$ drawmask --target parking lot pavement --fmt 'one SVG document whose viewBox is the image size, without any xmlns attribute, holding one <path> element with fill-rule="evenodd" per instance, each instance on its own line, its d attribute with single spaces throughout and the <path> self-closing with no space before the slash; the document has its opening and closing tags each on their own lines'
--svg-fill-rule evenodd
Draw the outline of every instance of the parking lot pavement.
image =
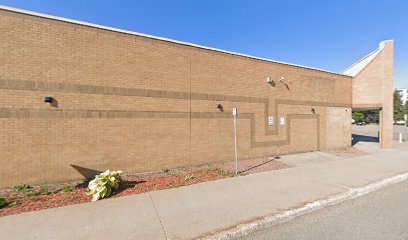
<svg viewBox="0 0 408 240">
<path fill-rule="evenodd" d="M 377 125 L 370 125 L 362 126 L 352 125 L 352 136 L 353 140 L 352 141 L 354 148 L 370 153 L 377 153 L 382 151 L 379 148 L 379 140 L 378 136 L 379 126 Z M 394 125 L 394 132 L 393 136 L 394 142 L 393 149 L 408 149 L 408 128 L 404 126 L 398 125 Z M 403 135 L 403 142 L 399 144 L 399 135 L 401 132 Z"/>
<path fill-rule="evenodd" d="M 377 143 L 378 141 L 378 137 L 379 125 L 370 125 L 362 126 L 352 125 L 352 131 L 353 135 L 358 135 L 362 136 L 369 137 L 377 138 Z M 393 136 L 394 140 L 398 140 L 399 138 L 399 133 L 402 133 L 407 136 L 408 132 L 408 127 L 407 127 L 400 125 L 394 125 L 394 134 Z"/>
</svg>

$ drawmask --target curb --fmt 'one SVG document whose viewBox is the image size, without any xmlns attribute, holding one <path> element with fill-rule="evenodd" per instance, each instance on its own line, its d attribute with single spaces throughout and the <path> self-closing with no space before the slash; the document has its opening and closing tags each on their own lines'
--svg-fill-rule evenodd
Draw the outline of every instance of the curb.
<svg viewBox="0 0 408 240">
<path fill-rule="evenodd" d="M 328 198 L 315 201 L 298 208 L 262 218 L 263 219 L 246 224 L 241 224 L 229 229 L 216 234 L 197 239 L 204 240 L 226 240 L 244 236 L 255 231 L 273 226 L 277 224 L 286 222 L 300 216 L 331 206 L 359 197 L 380 189 L 408 180 L 408 172 L 394 176 L 383 179 L 359 188 L 351 188 L 347 191 L 343 193 L 328 197 Z"/>
</svg>

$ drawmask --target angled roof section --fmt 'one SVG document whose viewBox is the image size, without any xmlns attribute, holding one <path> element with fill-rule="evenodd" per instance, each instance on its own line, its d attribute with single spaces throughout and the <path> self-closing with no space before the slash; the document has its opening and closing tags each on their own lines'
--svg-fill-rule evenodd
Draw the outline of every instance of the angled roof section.
<svg viewBox="0 0 408 240">
<path fill-rule="evenodd" d="M 379 54 L 380 50 L 378 49 L 375 50 L 351 66 L 343 72 L 343 74 L 351 76 L 355 76 L 360 72 Z"/>
<path fill-rule="evenodd" d="M 130 31 L 114 28 L 96 24 L 64 18 L 25 10 L 15 8 L 2 5 L 0 5 L 0 10 L 10 11 L 33 16 L 64 22 L 96 28 L 111 31 L 132 35 L 169 42 L 192 47 L 214 51 L 224 53 L 263 61 L 276 63 L 291 66 L 312 70 L 343 76 L 350 76 L 343 73 L 339 73 L 322 69 L 310 67 L 278 61 L 273 60 L 234 52 L 219 49 L 190 43 L 161 37 L 154 36 L 146 34 Z"/>
<path fill-rule="evenodd" d="M 383 50 L 384 44 L 384 43 L 388 41 L 393 41 L 391 40 L 385 40 L 387 41 L 383 41 L 379 44 L 379 48 L 367 55 L 351 66 L 342 73 L 345 75 L 346 75 L 354 77 L 364 69 L 369 63 L 373 61 L 378 54 Z"/>
</svg>

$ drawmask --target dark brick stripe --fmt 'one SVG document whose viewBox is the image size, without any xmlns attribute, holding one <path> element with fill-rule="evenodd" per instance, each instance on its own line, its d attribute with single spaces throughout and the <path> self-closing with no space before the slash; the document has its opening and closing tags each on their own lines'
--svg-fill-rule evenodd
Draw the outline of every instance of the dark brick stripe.
<svg viewBox="0 0 408 240">
<path fill-rule="evenodd" d="M 260 103 L 264 104 L 264 126 L 266 135 L 278 135 L 279 131 L 278 114 L 280 105 L 324 106 L 329 107 L 344 107 L 351 108 L 348 104 L 311 101 L 305 101 L 278 99 L 275 99 L 273 116 L 276 122 L 273 129 L 270 129 L 267 118 L 270 114 L 270 103 L 269 98 L 238 96 L 213 94 L 170 91 L 155 90 L 149 89 L 127 88 L 112 87 L 63 83 L 59 83 L 8 80 L 0 80 L 0 89 L 9 90 L 38 91 L 48 91 L 68 93 L 110 95 L 160 98 L 176 99 L 220 101 L 254 103 Z M 227 113 L 214 113 L 208 112 L 204 113 L 196 112 L 170 112 L 150 111 L 90 110 L 63 110 L 55 109 L 51 110 L 35 109 L 14 109 L 2 108 L 0 111 L 0 118 L 191 118 L 222 118 L 231 118 L 231 114 Z M 251 142 L 253 147 L 258 147 L 289 144 L 290 138 L 290 127 L 289 123 L 291 118 L 297 118 L 304 115 L 295 114 L 290 114 L 286 117 L 288 121 L 288 140 L 257 142 L 255 140 L 255 113 L 241 113 L 240 118 L 247 118 L 251 120 Z M 317 116 L 315 115 L 305 115 L 308 116 Z"/>
<path fill-rule="evenodd" d="M 232 119 L 232 115 L 228 113 L 200 112 L 194 112 L 190 114 L 189 112 L 176 112 L 154 111 L 131 111 L 109 110 L 110 111 L 102 110 L 58 110 L 36 109 L 21 108 L 17 109 L 5 108 L 0 108 L 0 118 L 48 118 L 57 118 L 61 119 L 72 118 L 91 118 L 95 119 L 106 118 L 135 118 L 150 119 L 148 118 L 186 119 L 190 118 L 197 119 Z M 266 141 L 257 142 L 256 140 L 255 113 L 239 113 L 239 119 L 246 119 L 250 120 L 251 137 L 250 135 L 251 143 L 251 147 L 262 147 L 282 145 L 290 145 L 290 131 L 291 119 L 317 119 L 319 124 L 320 119 L 320 115 L 316 114 L 315 115 L 309 114 L 287 114 L 287 135 L 286 140 Z M 318 136 L 320 136 L 320 128 L 318 125 Z M 319 146 L 319 141 L 316 145 Z"/>
</svg>

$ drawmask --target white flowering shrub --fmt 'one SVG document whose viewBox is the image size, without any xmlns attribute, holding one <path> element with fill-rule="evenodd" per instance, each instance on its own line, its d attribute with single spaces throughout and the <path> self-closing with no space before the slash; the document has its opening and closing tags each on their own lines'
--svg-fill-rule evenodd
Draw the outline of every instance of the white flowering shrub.
<svg viewBox="0 0 408 240">
<path fill-rule="evenodd" d="M 108 197 L 111 195 L 112 191 L 118 189 L 119 185 L 122 180 L 120 175 L 123 171 L 112 171 L 108 170 L 96 176 L 95 177 L 91 182 L 90 180 L 87 191 L 87 194 L 93 196 L 92 201 L 96 201 L 103 198 Z"/>
</svg>

